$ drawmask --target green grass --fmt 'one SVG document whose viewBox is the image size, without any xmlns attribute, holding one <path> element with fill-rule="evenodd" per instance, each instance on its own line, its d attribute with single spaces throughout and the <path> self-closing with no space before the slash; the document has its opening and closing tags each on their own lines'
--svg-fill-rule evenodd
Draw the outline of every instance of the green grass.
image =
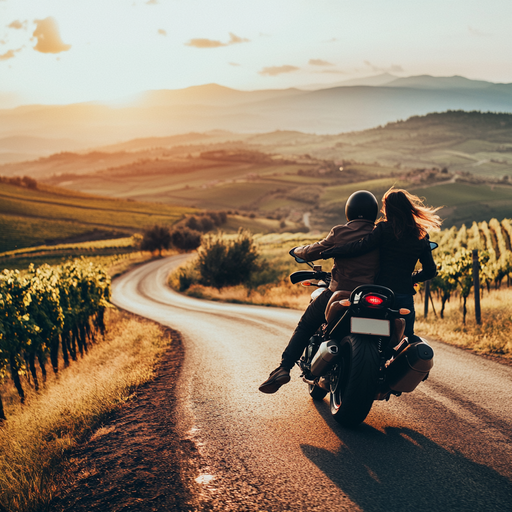
<svg viewBox="0 0 512 512">
<path fill-rule="evenodd" d="M 493 218 L 512 218 L 512 187 L 502 186 L 478 185 L 457 182 L 452 184 L 437 185 L 410 191 L 416 194 L 425 197 L 427 204 L 434 206 L 446 206 L 439 213 L 443 219 L 445 228 L 454 225 L 459 226 L 464 223 L 469 226 L 473 221 L 488 221 Z"/>
<path fill-rule="evenodd" d="M 106 199 L 83 195 L 48 187 L 41 190 L 32 190 L 3 183 L 0 195 L 0 252 L 10 251 L 19 248 L 42 245 L 48 240 L 65 238 L 89 233 L 95 230 L 120 231 L 129 234 L 137 232 L 155 224 L 173 225 L 192 209 L 153 203 L 141 203 L 133 201 Z"/>
<path fill-rule="evenodd" d="M 351 194 L 359 190 L 367 190 L 375 194 L 378 199 L 380 199 L 383 193 L 392 186 L 401 186 L 399 178 L 381 178 L 383 179 L 370 180 L 342 185 L 327 187 L 321 197 L 321 204 L 324 205 L 345 202 Z"/>
<path fill-rule="evenodd" d="M 276 184 L 271 182 L 258 180 L 238 183 L 229 183 L 216 185 L 208 188 L 198 188 L 183 190 L 178 193 L 174 193 L 168 197 L 175 202 L 184 201 L 199 208 L 209 208 L 218 209 L 233 208 L 237 209 L 246 208 L 250 209 L 252 205 L 256 203 L 266 194 L 278 188 Z"/>
<path fill-rule="evenodd" d="M 75 236 L 91 230 L 93 226 L 87 226 L 87 230 L 83 225 L 76 223 L 64 221 L 55 221 L 49 222 L 45 219 L 37 219 L 0 214 L 0 253 L 34 245 L 42 245 L 49 239 Z"/>
<path fill-rule="evenodd" d="M 236 233 L 241 228 L 251 232 L 252 233 L 272 233 L 279 230 L 279 221 L 271 219 L 245 217 L 238 215 L 228 216 L 227 223 L 221 226 L 221 230 L 226 233 Z"/>
<path fill-rule="evenodd" d="M 289 186 L 290 184 L 305 185 L 309 184 L 316 185 L 321 185 L 327 182 L 329 180 L 321 176 L 292 175 L 280 174 L 276 176 L 265 176 L 265 180 L 274 182 L 278 188 L 280 183 L 285 186 Z"/>
<path fill-rule="evenodd" d="M 421 195 L 425 196 L 429 204 L 452 206 L 468 204 L 473 205 L 478 202 L 491 203 L 505 201 L 511 201 L 511 210 L 512 208 L 512 187 L 502 186 L 476 185 L 455 182 L 448 184 L 432 186 L 421 190 Z"/>
<path fill-rule="evenodd" d="M 498 144 L 489 141 L 474 139 L 470 139 L 458 144 L 454 145 L 452 148 L 453 151 L 458 151 L 471 154 L 473 153 L 488 152 L 492 152 L 496 151 Z"/>
</svg>

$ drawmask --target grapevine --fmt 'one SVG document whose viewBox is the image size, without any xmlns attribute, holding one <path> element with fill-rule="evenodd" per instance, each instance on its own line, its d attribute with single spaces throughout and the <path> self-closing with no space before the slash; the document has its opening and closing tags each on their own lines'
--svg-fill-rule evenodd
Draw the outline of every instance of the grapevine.
<svg viewBox="0 0 512 512">
<path fill-rule="evenodd" d="M 432 234 L 431 239 L 439 243 L 438 253 L 434 255 L 438 268 L 438 275 L 432 280 L 431 287 L 432 291 L 438 295 L 441 301 L 441 318 L 443 316 L 446 303 L 457 290 L 462 301 L 464 323 L 466 315 L 466 302 L 473 284 L 472 250 L 477 249 L 479 253 L 480 279 L 481 290 L 485 288 L 489 291 L 492 286 L 499 288 L 505 277 L 509 285 L 512 272 L 512 253 L 511 249 L 512 235 L 512 222 L 508 218 L 500 222 L 496 219 L 491 219 L 488 223 L 484 221 L 479 223 L 473 222 L 469 229 L 464 225 L 459 229 L 453 228 Z"/>
<path fill-rule="evenodd" d="M 57 267 L 44 265 L 36 269 L 31 265 L 24 276 L 18 271 L 4 270 L 0 275 L 0 382 L 10 375 L 23 404 L 26 398 L 20 376 L 31 377 L 36 391 L 40 388 L 36 366 L 36 360 L 44 382 L 46 378 L 46 365 L 49 358 L 53 372 L 58 373 L 59 350 L 61 350 L 65 366 L 69 365 L 69 356 L 76 361 L 78 352 L 82 356 L 94 338 L 96 330 L 103 334 L 105 329 L 103 317 L 110 298 L 110 277 L 103 269 L 82 258 L 71 261 Z M 5 419 L 2 403 L 0 396 L 0 420 Z"/>
</svg>

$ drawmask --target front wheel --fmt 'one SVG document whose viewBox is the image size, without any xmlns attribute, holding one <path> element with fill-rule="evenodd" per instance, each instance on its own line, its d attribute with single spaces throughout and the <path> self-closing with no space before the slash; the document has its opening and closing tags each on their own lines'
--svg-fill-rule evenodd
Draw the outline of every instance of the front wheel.
<svg viewBox="0 0 512 512">
<path fill-rule="evenodd" d="M 352 334 L 342 339 L 340 343 L 340 354 L 338 362 L 332 371 L 330 403 L 331 413 L 335 420 L 345 426 L 355 426 L 363 422 L 367 416 L 372 406 L 378 388 L 379 354 L 374 338 L 370 336 Z"/>
</svg>

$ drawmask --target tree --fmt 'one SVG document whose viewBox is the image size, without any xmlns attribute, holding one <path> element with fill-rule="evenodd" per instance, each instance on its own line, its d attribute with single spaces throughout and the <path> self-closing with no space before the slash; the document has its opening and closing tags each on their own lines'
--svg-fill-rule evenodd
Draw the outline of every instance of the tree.
<svg viewBox="0 0 512 512">
<path fill-rule="evenodd" d="M 160 257 L 161 256 L 162 250 L 170 248 L 171 242 L 171 236 L 170 232 L 168 228 L 163 226 L 155 225 L 155 226 L 145 231 L 140 246 L 141 250 L 153 252 L 158 251 Z"/>
</svg>

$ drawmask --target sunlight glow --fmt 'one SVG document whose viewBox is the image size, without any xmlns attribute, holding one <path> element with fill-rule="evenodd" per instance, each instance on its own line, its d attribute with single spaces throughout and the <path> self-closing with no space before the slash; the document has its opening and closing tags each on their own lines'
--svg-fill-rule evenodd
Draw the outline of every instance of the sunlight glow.
<svg viewBox="0 0 512 512">
<path fill-rule="evenodd" d="M 254 0 L 242 3 L 234 0 L 196 0 L 192 2 L 132 0 L 37 0 L 1 0 L 0 5 L 0 108 L 2 95 L 16 93 L 27 102 L 62 103 L 97 100 L 117 100 L 147 89 L 176 89 L 213 82 L 244 90 L 297 87 L 313 84 L 329 84 L 352 78 L 388 72 L 400 76 L 427 74 L 442 76 L 459 75 L 493 81 L 512 82 L 507 50 L 512 44 L 508 22 L 512 14 L 512 3 L 504 0 L 443 2 L 434 0 L 418 4 L 400 0 L 383 3 L 376 0 L 363 0 L 357 3 L 322 0 L 314 3 L 304 0 Z"/>
</svg>

